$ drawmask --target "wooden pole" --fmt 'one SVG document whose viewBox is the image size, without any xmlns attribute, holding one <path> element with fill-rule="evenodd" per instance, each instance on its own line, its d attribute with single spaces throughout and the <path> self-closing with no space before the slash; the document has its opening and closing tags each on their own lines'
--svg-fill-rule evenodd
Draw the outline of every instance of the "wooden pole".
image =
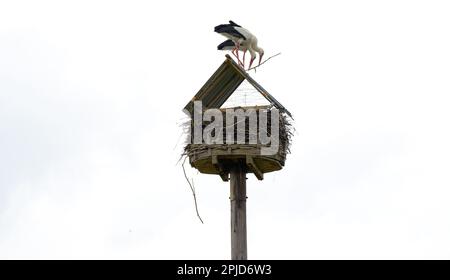
<svg viewBox="0 0 450 280">
<path fill-rule="evenodd" d="M 231 260 L 247 260 L 247 238 L 246 215 L 246 173 L 245 166 L 241 163 L 232 167 L 230 171 L 230 191 L 231 213 Z"/>
</svg>

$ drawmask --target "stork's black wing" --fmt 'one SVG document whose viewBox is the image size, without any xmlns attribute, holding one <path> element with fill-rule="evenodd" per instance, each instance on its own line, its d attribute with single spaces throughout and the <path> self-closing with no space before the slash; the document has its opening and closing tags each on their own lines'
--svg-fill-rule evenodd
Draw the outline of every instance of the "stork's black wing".
<svg viewBox="0 0 450 280">
<path fill-rule="evenodd" d="M 227 40 L 223 42 L 217 46 L 217 49 L 220 50 L 231 48 L 235 47 L 235 43 L 231 40 Z"/>
<path fill-rule="evenodd" d="M 232 36 L 246 40 L 246 37 L 236 30 L 233 25 L 227 24 L 223 24 L 215 27 L 214 31 L 218 33 L 226 33 Z"/>
<path fill-rule="evenodd" d="M 214 31 L 216 32 L 220 32 L 218 31 L 222 30 L 228 26 L 230 25 L 228 24 L 220 24 L 222 25 L 215 26 Z"/>
</svg>

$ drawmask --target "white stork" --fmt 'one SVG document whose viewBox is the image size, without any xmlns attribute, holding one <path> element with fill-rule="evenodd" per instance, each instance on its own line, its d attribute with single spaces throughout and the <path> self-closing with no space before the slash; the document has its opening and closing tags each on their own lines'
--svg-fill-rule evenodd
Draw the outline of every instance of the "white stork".
<svg viewBox="0 0 450 280">
<path fill-rule="evenodd" d="M 218 33 L 226 37 L 234 42 L 235 47 L 232 52 L 235 53 L 239 63 L 245 65 L 245 54 L 247 49 L 250 52 L 251 56 L 249 67 L 250 70 L 257 53 L 259 54 L 259 65 L 261 61 L 264 54 L 264 50 L 258 46 L 258 39 L 251 32 L 239 25 L 230 20 L 228 24 L 224 24 L 216 26 L 214 30 Z M 243 63 L 240 62 L 238 51 L 241 47 L 244 52 Z"/>
</svg>

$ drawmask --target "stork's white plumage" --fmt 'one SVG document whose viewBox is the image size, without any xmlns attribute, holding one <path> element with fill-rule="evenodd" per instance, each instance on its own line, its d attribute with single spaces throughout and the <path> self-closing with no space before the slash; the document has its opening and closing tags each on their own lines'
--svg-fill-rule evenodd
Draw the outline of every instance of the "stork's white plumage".
<svg viewBox="0 0 450 280">
<path fill-rule="evenodd" d="M 236 47 L 232 51 L 238 59 L 239 63 L 245 66 L 245 55 L 247 49 L 250 52 L 251 56 L 249 67 L 250 69 L 252 65 L 257 53 L 259 54 L 259 65 L 261 61 L 264 54 L 264 50 L 258 46 L 258 39 L 248 30 L 230 20 L 229 24 L 225 24 L 219 25 L 215 27 L 215 32 L 220 34 L 233 41 Z M 241 48 L 244 52 L 243 63 L 240 61 L 238 52 Z"/>
</svg>

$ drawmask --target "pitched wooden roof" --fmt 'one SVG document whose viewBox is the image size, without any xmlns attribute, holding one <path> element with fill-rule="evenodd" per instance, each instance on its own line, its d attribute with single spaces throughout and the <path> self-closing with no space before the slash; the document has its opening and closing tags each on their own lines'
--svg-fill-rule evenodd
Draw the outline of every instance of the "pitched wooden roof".
<svg viewBox="0 0 450 280">
<path fill-rule="evenodd" d="M 292 117 L 291 113 L 259 84 L 241 67 L 228 55 L 226 55 L 226 59 L 223 63 L 208 80 L 186 106 L 184 109 L 193 114 L 194 101 L 202 101 L 203 106 L 205 109 L 212 108 L 220 108 L 225 102 L 245 79 L 264 97 L 274 106 L 281 111 L 285 112 L 291 117 Z"/>
</svg>

